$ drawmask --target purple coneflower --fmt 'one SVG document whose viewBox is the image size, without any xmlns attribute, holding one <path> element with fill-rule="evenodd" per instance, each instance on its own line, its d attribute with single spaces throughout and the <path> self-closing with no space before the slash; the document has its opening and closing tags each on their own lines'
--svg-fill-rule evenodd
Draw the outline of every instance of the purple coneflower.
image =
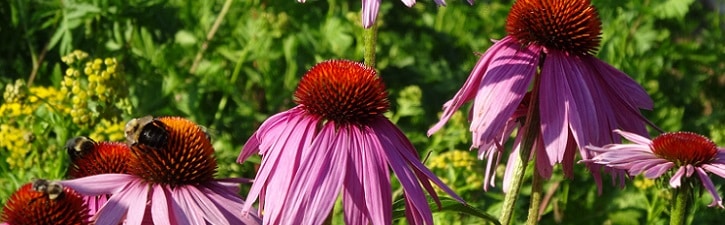
<svg viewBox="0 0 725 225">
<path fill-rule="evenodd" d="M 645 126 L 647 120 L 640 114 L 639 109 L 651 109 L 653 104 L 646 91 L 627 75 L 593 56 L 600 42 L 601 22 L 595 9 L 588 0 L 556 1 L 552 0 L 519 0 L 514 2 L 507 19 L 507 36 L 497 42 L 482 55 L 464 85 L 452 99 L 445 104 L 442 119 L 428 131 L 429 136 L 440 129 L 459 107 L 473 99 L 470 115 L 472 122 L 470 128 L 473 134 L 472 148 L 479 148 L 479 157 L 488 159 L 485 175 L 486 191 L 488 185 L 494 186 L 495 169 L 503 151 L 502 147 L 514 130 L 522 125 L 521 117 L 529 116 L 526 110 L 520 108 L 527 93 L 531 94 L 531 101 L 537 107 L 540 128 L 534 146 L 537 162 L 537 171 L 545 178 L 550 177 L 553 164 L 562 163 L 567 176 L 571 176 L 577 146 L 581 156 L 586 159 L 592 157 L 584 147 L 588 144 L 604 144 L 622 141 L 617 137 L 613 136 L 610 131 L 619 128 L 643 135 L 647 134 Z M 594 175 L 598 186 L 602 187 L 597 165 L 588 164 Z M 504 187 L 505 192 L 510 180 L 505 176 Z M 508 164 L 514 163 L 516 154 L 512 154 Z M 516 139 L 520 140 L 523 132 L 519 130 Z M 529 90 L 538 90 L 535 94 Z"/>
<path fill-rule="evenodd" d="M 723 207 L 723 203 L 712 181 L 708 176 L 707 171 L 725 178 L 725 148 L 718 148 L 714 142 L 698 134 L 687 132 L 664 133 L 651 140 L 638 134 L 617 130 L 613 131 L 634 143 L 630 144 L 610 144 L 602 147 L 588 146 L 590 150 L 601 153 L 587 161 L 613 168 L 625 170 L 631 175 L 643 174 L 646 178 L 653 179 L 660 177 L 666 173 L 671 175 L 669 182 L 670 186 L 674 188 L 680 187 L 684 177 L 690 178 L 695 172 L 702 184 L 710 193 L 714 200 L 710 206 L 716 206 Z"/>
<path fill-rule="evenodd" d="M 7 201 L 0 216 L 1 225 L 15 225 L 36 224 L 40 225 L 51 224 L 65 224 L 82 225 L 91 224 L 90 218 L 87 207 L 82 197 L 75 191 L 56 182 L 50 182 L 40 179 L 24 185 L 11 195 Z"/>
<path fill-rule="evenodd" d="M 67 176 L 72 179 L 101 174 L 115 173 L 128 174 L 128 162 L 131 156 L 130 150 L 125 143 L 115 142 L 96 142 L 88 137 L 80 136 L 69 140 L 66 144 L 66 149 L 69 155 L 71 162 Z M 106 202 L 111 195 L 100 195 L 96 196 L 83 196 L 89 208 L 89 212 L 92 217 Z"/>
<path fill-rule="evenodd" d="M 262 222 L 255 214 L 239 215 L 244 203 L 238 194 L 239 190 L 238 185 L 243 179 L 213 179 L 217 164 L 213 155 L 214 150 L 206 134 L 199 126 L 188 120 L 177 117 L 166 117 L 154 118 L 149 116 L 131 120 L 126 126 L 126 137 L 130 145 L 131 158 L 128 163 L 129 174 L 105 174 L 90 176 L 61 182 L 66 185 L 85 195 L 112 195 L 95 216 L 97 225 L 116 225 L 125 219 L 125 224 L 138 224 L 152 222 L 156 224 L 258 224 Z M 146 221 L 151 217 L 153 221 Z"/>
<path fill-rule="evenodd" d="M 254 201 L 259 198 L 260 211 L 264 213 L 264 224 L 321 224 L 329 215 L 338 196 L 342 194 L 345 222 L 349 224 L 392 224 L 392 196 L 390 170 L 398 177 L 404 192 L 408 222 L 412 224 L 432 224 L 432 215 L 424 193 L 426 191 L 438 202 L 438 198 L 430 182 L 431 181 L 459 201 L 464 202 L 419 161 L 417 152 L 403 133 L 382 114 L 390 109 L 385 86 L 374 70 L 359 63 L 346 60 L 330 60 L 315 65 L 302 78 L 294 95 L 297 106 L 287 111 L 275 115 L 266 120 L 245 145 L 238 159 L 240 163 L 255 153 L 262 154 L 262 161 L 254 183 L 248 195 L 245 212 L 249 211 Z"/>
</svg>

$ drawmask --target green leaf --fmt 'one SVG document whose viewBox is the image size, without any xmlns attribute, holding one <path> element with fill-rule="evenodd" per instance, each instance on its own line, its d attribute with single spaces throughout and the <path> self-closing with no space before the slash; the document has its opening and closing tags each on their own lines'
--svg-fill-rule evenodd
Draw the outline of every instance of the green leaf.
<svg viewBox="0 0 725 225">
<path fill-rule="evenodd" d="M 689 6 L 695 1 L 693 0 L 667 0 L 658 5 L 654 6 L 653 11 L 655 16 L 662 19 L 671 18 L 681 18 L 685 16 L 689 10 Z"/>
<path fill-rule="evenodd" d="M 470 205 L 462 203 L 454 199 L 447 197 L 439 197 L 441 204 L 440 209 L 434 200 L 430 198 L 428 199 L 429 205 L 433 212 L 433 213 L 448 212 L 453 212 L 466 214 L 477 217 L 494 224 L 499 225 L 501 224 L 496 217 L 489 214 L 480 209 L 474 207 Z M 393 205 L 393 220 L 398 219 L 405 217 L 405 198 L 396 201 Z"/>
</svg>

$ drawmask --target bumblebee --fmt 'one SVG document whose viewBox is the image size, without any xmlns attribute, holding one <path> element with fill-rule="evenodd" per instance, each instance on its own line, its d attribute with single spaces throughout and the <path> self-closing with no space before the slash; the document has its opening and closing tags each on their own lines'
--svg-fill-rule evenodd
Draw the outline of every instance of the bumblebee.
<svg viewBox="0 0 725 225">
<path fill-rule="evenodd" d="M 140 143 L 155 148 L 160 148 L 166 145 L 169 135 L 165 124 L 152 116 L 144 116 L 146 117 L 137 118 L 130 120 L 125 127 L 125 134 L 128 146 L 133 146 Z"/>
<path fill-rule="evenodd" d="M 80 136 L 68 140 L 65 147 L 72 162 L 76 162 L 80 158 L 87 154 L 93 150 L 96 142 L 90 138 L 85 136 Z"/>
<path fill-rule="evenodd" d="M 49 200 L 53 200 L 59 197 L 63 192 L 63 188 L 58 182 L 43 180 L 45 179 L 37 179 L 32 182 L 32 187 L 31 185 L 32 190 L 39 192 L 48 194 Z"/>
</svg>

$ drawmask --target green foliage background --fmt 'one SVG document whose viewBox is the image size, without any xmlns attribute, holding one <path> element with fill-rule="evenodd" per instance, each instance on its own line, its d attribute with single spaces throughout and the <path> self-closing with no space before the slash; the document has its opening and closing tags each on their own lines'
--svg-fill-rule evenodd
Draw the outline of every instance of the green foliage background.
<svg viewBox="0 0 725 225">
<path fill-rule="evenodd" d="M 9 0 L 0 3 L 0 88 L 21 79 L 32 86 L 60 86 L 67 66 L 60 59 L 77 48 L 99 58 L 116 57 L 123 76 L 133 110 L 116 115 L 124 121 L 146 115 L 175 115 L 187 117 L 208 128 L 214 137 L 219 163 L 219 176 L 254 176 L 254 163 L 235 164 L 236 157 L 247 138 L 269 116 L 292 107 L 292 94 L 300 77 L 314 64 L 326 59 L 343 58 L 362 61 L 362 29 L 360 25 L 360 1 L 311 1 L 301 4 L 293 0 L 274 1 L 264 0 L 227 1 L 133 0 L 40 1 Z M 665 131 L 688 130 L 709 136 L 721 146 L 725 145 L 725 34 L 725 3 L 710 0 L 616 1 L 593 0 L 603 22 L 602 42 L 598 57 L 627 73 L 645 87 L 655 101 L 655 109 L 643 113 Z M 388 116 L 400 126 L 422 154 L 432 161 L 449 151 L 469 149 L 470 140 L 464 113 L 429 139 L 424 132 L 436 122 L 443 103 L 455 94 L 482 52 L 505 35 L 505 20 L 512 1 L 479 0 L 472 7 L 463 1 L 449 1 L 447 7 L 437 7 L 432 0 L 422 0 L 410 9 L 398 1 L 384 0 L 380 9 L 377 66 L 389 89 L 393 110 Z M 542 224 L 665 224 L 668 217 L 668 198 L 665 185 L 629 185 L 623 190 L 612 187 L 606 181 L 603 194 L 598 196 L 593 181 L 583 167 L 578 167 L 574 180 L 564 180 L 559 172 L 545 187 L 553 195 L 542 216 Z M 71 116 L 52 112 L 33 112 L 34 119 L 21 123 L 4 117 L 0 122 L 30 127 L 34 139 L 27 141 L 33 150 L 27 155 L 35 166 L 24 172 L 15 171 L 2 161 L 0 198 L 3 202 L 17 187 L 33 178 L 62 178 L 67 165 L 62 146 L 69 137 L 88 134 L 91 130 L 71 125 Z M 499 188 L 487 192 L 465 180 L 484 170 L 479 160 L 472 170 L 454 167 L 434 171 L 450 183 L 471 205 L 497 216 L 503 196 Z M 692 224 L 715 224 L 725 216 L 723 209 L 706 208 L 710 194 L 698 192 L 694 215 L 690 217 Z M 475 224 L 484 222 L 469 216 L 447 212 L 436 214 L 436 221 L 445 224 Z M 525 220 L 525 204 L 520 204 L 515 224 Z M 724 194 L 723 179 L 714 178 L 720 193 Z M 0 155 L 7 157 L 10 150 L 0 148 Z M 520 202 L 528 201 L 526 190 Z"/>
</svg>

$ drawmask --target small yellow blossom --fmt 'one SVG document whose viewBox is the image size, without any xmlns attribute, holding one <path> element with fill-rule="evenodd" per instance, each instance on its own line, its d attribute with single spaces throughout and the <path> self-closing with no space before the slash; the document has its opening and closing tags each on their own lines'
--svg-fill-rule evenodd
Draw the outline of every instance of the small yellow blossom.
<svg viewBox="0 0 725 225">
<path fill-rule="evenodd" d="M 113 122 L 105 119 L 102 119 L 94 128 L 93 132 L 89 136 L 91 139 L 101 141 L 121 141 L 125 140 L 124 132 L 125 124 L 123 121 L 117 121 Z"/>
<path fill-rule="evenodd" d="M 26 167 L 26 157 L 31 149 L 31 145 L 25 137 L 30 132 L 5 124 L 0 124 L 0 136 L 4 137 L 0 141 L 0 149 L 9 153 L 5 160 L 8 164 L 11 169 L 21 169 Z"/>
</svg>

